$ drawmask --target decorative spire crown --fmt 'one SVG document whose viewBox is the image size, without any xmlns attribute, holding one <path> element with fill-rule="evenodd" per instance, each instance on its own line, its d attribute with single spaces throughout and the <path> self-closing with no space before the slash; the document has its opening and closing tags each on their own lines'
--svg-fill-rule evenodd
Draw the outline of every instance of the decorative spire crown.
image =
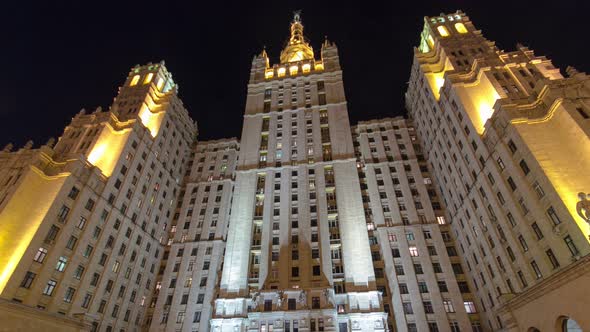
<svg viewBox="0 0 590 332">
<path fill-rule="evenodd" d="M 280 58 L 281 63 L 295 62 L 303 60 L 314 59 L 313 49 L 306 41 L 303 34 L 303 27 L 301 20 L 300 11 L 296 11 L 294 14 L 293 20 L 290 27 L 290 37 L 288 43 L 281 53 Z"/>
</svg>

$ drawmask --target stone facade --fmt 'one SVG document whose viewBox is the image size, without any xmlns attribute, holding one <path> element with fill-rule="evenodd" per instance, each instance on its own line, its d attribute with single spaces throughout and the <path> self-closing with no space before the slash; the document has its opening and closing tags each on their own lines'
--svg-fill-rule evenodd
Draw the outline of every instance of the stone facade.
<svg viewBox="0 0 590 332">
<path fill-rule="evenodd" d="M 53 139 L 36 149 L 31 142 L 14 152 L 9 144 L 0 153 L 0 307 L 3 329 L 94 331 L 389 331 L 574 331 L 590 329 L 585 306 L 590 295 L 589 240 L 589 181 L 584 172 L 590 168 L 589 111 L 590 84 L 587 76 L 570 68 L 566 78 L 545 58 L 520 45 L 515 52 L 503 52 L 483 37 L 463 12 L 425 18 L 421 42 L 415 54 L 406 98 L 409 120 L 397 116 L 350 125 L 337 46 L 326 39 L 317 57 L 305 37 L 298 13 L 291 24 L 289 39 L 277 64 L 271 64 L 265 51 L 253 58 L 241 138 L 196 142 L 197 129 L 177 95 L 178 88 L 163 63 L 133 67 L 109 110 L 77 113 L 56 143 Z"/>
</svg>

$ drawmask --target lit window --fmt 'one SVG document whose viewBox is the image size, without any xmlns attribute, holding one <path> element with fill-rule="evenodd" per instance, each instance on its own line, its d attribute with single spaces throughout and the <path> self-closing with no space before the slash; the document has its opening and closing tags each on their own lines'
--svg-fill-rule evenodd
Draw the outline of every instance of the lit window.
<svg viewBox="0 0 590 332">
<path fill-rule="evenodd" d="M 438 216 L 436 217 L 438 224 L 442 225 L 446 224 L 445 217 L 443 216 Z"/>
<path fill-rule="evenodd" d="M 302 64 L 302 69 L 303 73 L 307 73 L 310 72 L 311 68 L 310 64 L 304 64 L 303 66 Z"/>
<path fill-rule="evenodd" d="M 138 82 L 140 78 L 140 75 L 135 75 L 132 79 L 130 83 L 130 86 L 135 86 Z"/>
<path fill-rule="evenodd" d="M 476 313 L 476 310 L 475 305 L 473 301 L 465 301 L 464 304 L 465 309 L 468 314 L 475 313 Z"/>
<path fill-rule="evenodd" d="M 413 246 L 410 246 L 409 249 L 410 255 L 413 257 L 417 257 L 418 255 L 418 251 L 417 247 Z"/>
<path fill-rule="evenodd" d="M 455 25 L 455 29 L 458 30 L 456 31 L 462 34 L 467 33 L 467 30 L 463 23 L 456 23 Z"/>
<path fill-rule="evenodd" d="M 161 91 L 164 84 L 164 79 L 160 78 L 159 78 L 157 82 L 157 89 Z"/>
<path fill-rule="evenodd" d="M 298 67 L 296 66 L 291 66 L 289 69 L 290 75 L 292 76 L 296 75 L 298 71 Z"/>
<path fill-rule="evenodd" d="M 265 72 L 265 78 L 268 79 L 272 78 L 274 76 L 274 72 L 273 69 L 267 69 Z"/>
<path fill-rule="evenodd" d="M 324 66 L 323 63 L 316 63 L 314 67 L 314 68 L 316 71 L 319 70 L 324 70 Z"/>
<path fill-rule="evenodd" d="M 286 72 L 286 69 L 283 67 L 282 67 L 278 69 L 278 77 L 284 77 Z"/>
<path fill-rule="evenodd" d="M 153 77 L 153 73 L 149 73 L 146 77 L 143 84 L 149 84 L 151 81 Z"/>
<path fill-rule="evenodd" d="M 447 29 L 445 28 L 447 27 L 442 26 L 438 26 L 437 29 L 439 33 L 442 37 L 445 37 L 449 36 L 449 33 Z"/>
</svg>

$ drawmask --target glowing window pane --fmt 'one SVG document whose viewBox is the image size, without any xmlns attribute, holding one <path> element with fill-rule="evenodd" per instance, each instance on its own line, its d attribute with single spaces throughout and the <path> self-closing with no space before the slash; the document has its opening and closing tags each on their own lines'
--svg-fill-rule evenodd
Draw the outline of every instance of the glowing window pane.
<svg viewBox="0 0 590 332">
<path fill-rule="evenodd" d="M 465 33 L 467 33 L 467 30 L 463 23 L 456 23 L 455 25 L 455 29 L 458 30 L 456 31 L 462 34 Z"/>
<path fill-rule="evenodd" d="M 282 67 L 278 69 L 278 76 L 281 77 L 285 76 L 286 70 L 284 67 Z"/>
<path fill-rule="evenodd" d="M 140 78 L 140 75 L 135 75 L 132 79 L 130 85 L 131 86 L 133 86 L 137 84 Z"/>
<path fill-rule="evenodd" d="M 272 78 L 274 76 L 274 72 L 273 69 L 269 69 L 265 71 L 265 78 L 268 79 Z"/>
<path fill-rule="evenodd" d="M 157 84 L 157 89 L 161 91 L 164 84 L 164 80 L 161 78 L 159 78 Z"/>
<path fill-rule="evenodd" d="M 324 66 L 323 63 L 316 63 L 314 69 L 317 70 L 324 70 Z"/>
<path fill-rule="evenodd" d="M 449 33 L 447 29 L 445 28 L 447 27 L 442 26 L 438 26 L 437 29 L 439 33 L 442 37 L 445 37 L 449 36 Z"/>
<path fill-rule="evenodd" d="M 291 66 L 289 69 L 290 75 L 292 75 L 292 76 L 297 74 L 298 70 L 298 67 L 296 66 Z"/>
<path fill-rule="evenodd" d="M 304 64 L 302 67 L 302 69 L 303 73 L 307 73 L 310 72 L 311 67 L 310 64 Z"/>
<path fill-rule="evenodd" d="M 149 73 L 146 77 L 144 81 L 144 84 L 149 84 L 151 81 L 153 77 L 153 73 Z"/>
</svg>

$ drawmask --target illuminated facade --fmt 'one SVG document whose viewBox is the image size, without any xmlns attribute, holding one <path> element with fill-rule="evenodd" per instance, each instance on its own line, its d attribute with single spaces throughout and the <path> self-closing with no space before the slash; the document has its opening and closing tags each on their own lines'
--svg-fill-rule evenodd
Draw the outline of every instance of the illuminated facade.
<svg viewBox="0 0 590 332">
<path fill-rule="evenodd" d="M 586 301 L 589 296 L 590 258 L 588 204 L 586 197 L 590 187 L 590 178 L 585 175 L 590 166 L 590 121 L 590 81 L 587 75 L 569 67 L 565 79 L 549 60 L 520 45 L 516 51 L 504 52 L 483 37 L 464 13 L 458 12 L 453 14 L 425 18 L 420 47 L 416 50 L 406 99 L 409 112 L 424 146 L 435 179 L 438 184 L 469 276 L 468 280 L 478 299 L 476 303 L 488 330 L 527 331 L 562 331 L 562 324 L 574 326 L 576 321 L 585 330 L 590 329 Z"/>
<path fill-rule="evenodd" d="M 266 51 L 253 59 L 250 77 L 228 234 L 218 297 L 215 301 L 211 330 L 216 331 L 332 331 L 340 330 L 387 331 L 387 315 L 384 311 L 382 295 L 377 289 L 362 201 L 356 161 L 348 117 L 337 47 L 332 43 L 324 41 L 318 60 L 303 37 L 301 20 L 297 14 L 291 24 L 291 37 L 281 56 L 281 63 L 270 66 Z"/>
<path fill-rule="evenodd" d="M 162 63 L 134 67 L 108 112 L 98 109 L 89 115 L 82 111 L 73 118 L 56 144 L 51 141 L 38 149 L 32 149 L 30 144 L 13 153 L 10 146 L 0 152 L 0 253 L 0 297 L 27 307 L 28 320 L 2 322 L 31 330 L 43 322 L 80 324 L 87 330 L 138 330 L 143 323 L 146 309 L 150 302 L 164 248 L 170 218 L 173 213 L 186 165 L 189 148 L 196 134 L 196 128 L 177 96 L 177 87 Z"/>
<path fill-rule="evenodd" d="M 0 316 L 3 326 L 54 331 L 282 331 L 287 332 L 312 331 L 575 331 L 576 326 L 590 330 L 587 312 L 590 272 L 589 260 L 590 180 L 584 173 L 590 167 L 589 110 L 590 84 L 586 75 L 569 68 L 567 79 L 546 59 L 521 46 L 514 52 L 501 51 L 485 39 L 461 11 L 450 15 L 427 18 L 415 56 L 406 98 L 410 119 L 390 118 L 368 121 L 350 127 L 337 46 L 326 39 L 317 55 L 304 36 L 299 13 L 290 24 L 290 37 L 276 64 L 271 64 L 265 51 L 253 58 L 240 142 L 235 138 L 196 142 L 197 129 L 177 95 L 178 88 L 163 63 L 133 67 L 108 111 L 78 112 L 59 139 L 33 150 L 31 142 L 14 152 L 10 144 L 0 151 Z"/>
<path fill-rule="evenodd" d="M 446 221 L 444 207 L 439 198 L 436 183 L 432 180 L 416 130 L 410 121 L 400 117 L 362 122 L 353 128 L 353 138 L 358 164 L 358 171 L 371 250 L 378 290 L 382 295 L 391 330 L 402 331 L 445 331 L 448 327 L 452 331 L 483 331 L 474 298 L 467 283 L 450 227 Z"/>
</svg>

